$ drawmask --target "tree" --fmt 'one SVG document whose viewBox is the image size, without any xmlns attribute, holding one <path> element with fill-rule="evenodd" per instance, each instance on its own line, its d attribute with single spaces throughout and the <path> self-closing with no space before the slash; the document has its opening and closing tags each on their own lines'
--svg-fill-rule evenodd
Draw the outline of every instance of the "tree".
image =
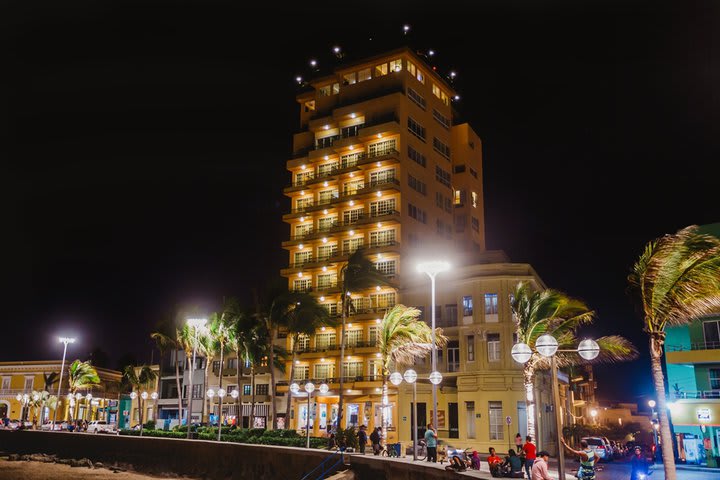
<svg viewBox="0 0 720 480">
<path fill-rule="evenodd" d="M 208 331 L 208 336 L 214 344 L 214 351 L 220 354 L 219 370 L 218 374 L 219 380 L 219 389 L 222 389 L 224 353 L 228 350 L 229 346 L 234 344 L 235 339 L 234 331 L 230 322 L 232 311 L 225 310 L 220 314 L 215 313 L 211 315 Z M 220 427 L 222 423 L 222 403 L 223 399 L 219 395 L 219 409 L 218 426 Z"/>
<path fill-rule="evenodd" d="M 42 391 L 32 391 L 28 405 L 33 410 L 33 429 L 38 424 L 38 418 L 41 425 L 44 421 L 44 413 L 46 408 L 54 410 L 57 406 L 57 398 L 55 395 L 51 395 L 46 389 Z"/>
<path fill-rule="evenodd" d="M 209 333 L 209 331 L 206 327 L 198 336 L 198 351 L 205 357 L 204 378 L 203 386 L 206 391 L 209 387 L 209 369 L 212 363 L 216 353 L 216 345 Z M 210 399 L 203 390 L 202 394 L 204 398 L 203 403 L 202 418 L 204 422 L 208 421 L 209 410 L 210 406 Z"/>
<path fill-rule="evenodd" d="M 518 282 L 511 298 L 511 308 L 517 324 L 517 341 L 528 345 L 533 351 L 531 358 L 524 364 L 523 372 L 526 395 L 527 429 L 528 435 L 535 437 L 535 419 L 534 376 L 536 371 L 550 368 L 551 360 L 535 352 L 535 343 L 538 337 L 544 334 L 550 334 L 558 340 L 559 350 L 572 350 L 577 348 L 576 330 L 581 326 L 591 323 L 596 315 L 582 301 L 574 299 L 559 291 L 551 289 L 533 291 L 526 282 Z M 595 361 L 607 363 L 611 362 L 631 360 L 637 357 L 637 352 L 634 346 L 624 337 L 613 335 L 596 339 L 601 351 Z M 558 367 L 572 366 L 584 360 L 575 353 L 558 351 L 555 355 Z"/>
<path fill-rule="evenodd" d="M 339 281 L 341 288 L 341 327 L 340 378 L 337 427 L 341 427 L 344 407 L 344 375 L 342 371 L 345 357 L 345 346 L 346 324 L 352 308 L 353 310 L 352 294 L 375 286 L 388 284 L 387 278 L 375 268 L 374 264 L 366 257 L 362 248 L 358 248 L 348 259 L 347 263 L 341 268 Z"/>
<path fill-rule="evenodd" d="M 381 360 L 382 372 L 382 405 L 388 405 L 388 388 L 387 383 L 390 372 L 390 366 L 393 365 L 397 368 L 414 364 L 417 360 L 426 356 L 433 351 L 432 328 L 422 321 L 417 321 L 421 313 L 419 309 L 398 304 L 385 314 L 380 325 L 378 346 Z M 444 346 L 448 340 L 442 333 L 442 329 L 435 328 L 435 345 Z M 387 408 L 382 408 L 383 435 L 387 435 Z"/>
<path fill-rule="evenodd" d="M 192 420 L 192 414 L 193 394 L 195 362 L 192 361 L 193 353 L 199 350 L 199 341 L 200 335 L 203 329 L 197 327 L 191 326 L 186 323 L 181 328 L 176 330 L 177 345 L 185 352 L 189 373 L 188 375 L 189 383 L 186 395 L 188 402 L 187 415 L 188 437 L 190 436 Z M 180 391 L 178 396 L 182 397 L 182 391 Z M 178 420 L 182 421 L 182 417 Z"/>
<path fill-rule="evenodd" d="M 69 376 L 69 385 L 71 393 L 75 395 L 79 389 L 87 389 L 99 384 L 100 383 L 100 379 L 95 369 L 89 361 L 83 362 L 77 359 L 70 365 L 68 372 Z M 77 416 L 77 412 L 79 408 L 79 402 L 77 402 L 75 416 Z"/>
<path fill-rule="evenodd" d="M 699 233 L 698 227 L 693 225 L 649 242 L 634 265 L 628 278 L 631 290 L 639 301 L 644 325 L 644 331 L 648 334 L 652 376 L 656 390 L 662 452 L 666 480 L 676 480 L 676 476 L 671 434 L 668 421 L 664 378 L 662 370 L 662 360 L 667 326 L 686 325 L 694 319 L 720 311 L 720 239 Z"/>
<path fill-rule="evenodd" d="M 173 351 L 173 361 L 175 368 L 175 374 L 178 402 L 178 420 L 183 419 L 182 410 L 181 385 L 179 367 L 179 347 L 175 328 L 173 324 L 168 322 L 160 323 L 158 330 L 150 334 L 151 337 L 155 342 L 160 354 L 160 360 L 159 365 L 161 373 L 162 371 L 164 354 L 168 351 Z M 155 418 L 157 418 L 158 402 L 155 402 Z"/>
<path fill-rule="evenodd" d="M 230 342 L 231 348 L 235 353 L 237 357 L 236 382 L 239 392 L 236 402 L 239 411 L 238 415 L 242 418 L 242 412 L 240 411 L 242 399 L 241 379 L 244 365 L 249 362 L 247 352 L 247 348 L 252 341 L 252 334 L 255 324 L 254 319 L 243 310 L 239 302 L 236 298 L 231 298 L 226 302 L 225 309 L 225 313 L 229 323 L 229 327 L 232 332 Z"/>
<path fill-rule="evenodd" d="M 322 305 L 318 303 L 315 297 L 307 293 L 294 293 L 295 307 L 292 308 L 285 317 L 285 325 L 283 326 L 291 340 L 291 360 L 290 381 L 292 381 L 294 376 L 294 367 L 297 354 L 297 346 L 302 335 L 308 336 L 314 334 L 317 329 L 322 327 L 331 325 L 330 318 L 328 312 Z M 289 393 L 286 404 L 285 421 L 285 428 L 290 429 L 290 416 L 291 404 Z"/>
<path fill-rule="evenodd" d="M 52 389 L 53 385 L 58 382 L 59 378 L 59 373 L 55 372 L 52 372 L 48 374 L 43 373 L 44 385 L 43 391 L 48 391 Z"/>
<path fill-rule="evenodd" d="M 157 378 L 157 374 L 149 365 L 142 365 L 138 367 L 131 365 L 125 367 L 123 374 L 138 396 L 140 432 L 140 436 L 142 436 L 143 429 L 144 399 L 142 397 L 143 390 L 152 387 Z"/>
</svg>

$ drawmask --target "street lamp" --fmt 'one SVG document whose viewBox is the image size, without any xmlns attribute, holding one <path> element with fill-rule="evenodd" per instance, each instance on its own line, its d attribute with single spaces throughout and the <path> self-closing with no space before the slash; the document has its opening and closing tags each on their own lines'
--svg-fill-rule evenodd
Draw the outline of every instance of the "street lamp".
<svg viewBox="0 0 720 480">
<path fill-rule="evenodd" d="M 187 323 L 193 330 L 194 335 L 192 360 L 191 369 L 189 376 L 188 400 L 187 421 L 187 438 L 190 439 L 191 435 L 192 414 L 193 394 L 193 387 L 196 359 L 196 354 L 198 338 L 198 331 L 206 325 L 208 319 L 202 318 L 192 318 L 187 320 Z"/>
<path fill-rule="evenodd" d="M 590 412 L 590 414 L 593 420 L 593 423 L 595 426 L 596 422 L 596 418 L 598 414 L 598 412 L 596 409 L 592 409 Z"/>
<path fill-rule="evenodd" d="M 23 421 L 24 422 L 25 411 L 28 405 L 30 398 L 28 394 L 27 393 L 23 394 L 18 393 L 16 396 L 16 400 L 20 402 L 22 406 L 22 410 L 21 412 L 20 419 L 21 425 Z"/>
<path fill-rule="evenodd" d="M 55 424 L 57 417 L 57 412 L 59 407 L 60 391 L 62 383 L 63 376 L 64 370 L 64 364 L 66 356 L 67 348 L 68 343 L 74 343 L 76 338 L 66 337 L 59 337 L 59 341 L 64 344 L 63 357 L 61 365 L 61 369 L 60 376 L 58 384 L 58 394 L 57 392 L 58 403 L 56 403 L 52 425 L 52 430 L 54 430 Z"/>
<path fill-rule="evenodd" d="M 555 420 L 556 432 L 556 441 L 558 449 L 558 475 L 560 479 L 565 479 L 564 464 L 564 450 L 562 447 L 562 425 L 560 413 L 559 387 L 558 385 L 556 352 L 577 352 L 584 360 L 592 360 L 599 355 L 600 349 L 597 343 L 591 339 L 587 339 L 580 342 L 577 349 L 560 349 L 557 341 L 551 334 L 543 334 L 536 339 L 535 344 L 535 351 L 544 357 L 551 359 L 552 386 L 553 396 L 553 408 Z M 516 362 L 523 363 L 529 361 L 533 354 L 532 348 L 528 345 L 523 343 L 519 343 L 514 345 L 511 351 L 511 355 Z M 597 410 L 592 410 L 591 414 L 594 418 L 597 414 Z"/>
<path fill-rule="evenodd" d="M 405 371 L 402 376 L 398 371 L 390 375 L 390 380 L 393 385 L 398 386 L 402 382 L 403 378 L 407 383 L 412 384 L 413 388 L 413 455 L 413 460 L 417 461 L 417 401 L 416 397 L 417 387 L 417 374 L 415 370 L 411 369 Z"/>
<path fill-rule="evenodd" d="M 304 389 L 307 393 L 307 408 L 305 428 L 306 428 L 306 447 L 310 449 L 310 416 L 311 412 L 310 407 L 311 396 L 315 389 L 315 385 L 311 382 L 307 382 L 304 386 Z M 294 381 L 290 386 L 290 392 L 295 395 L 299 394 L 300 390 L 300 386 Z M 326 383 L 322 383 L 319 387 L 319 392 L 324 395 L 328 393 L 329 389 L 328 385 Z"/>
<path fill-rule="evenodd" d="M 211 399 L 216 395 L 218 396 L 219 400 L 218 430 L 218 435 L 217 440 L 220 441 L 221 439 L 222 417 L 222 399 L 226 396 L 227 392 L 221 387 L 216 391 L 210 388 L 207 392 L 207 396 Z M 237 394 L 235 390 L 230 394 L 235 398 L 237 398 Z"/>
<path fill-rule="evenodd" d="M 437 274 L 450 269 L 450 263 L 443 261 L 429 261 L 418 264 L 417 268 L 419 272 L 427 274 L 431 281 L 431 322 L 432 346 L 431 369 L 434 375 L 437 372 L 437 350 L 435 328 L 435 320 L 436 316 L 435 307 L 435 279 Z M 432 392 L 433 402 L 433 424 L 435 428 L 439 428 L 437 419 L 438 415 L 437 402 L 437 385 L 439 381 L 437 383 L 433 382 Z"/>
</svg>

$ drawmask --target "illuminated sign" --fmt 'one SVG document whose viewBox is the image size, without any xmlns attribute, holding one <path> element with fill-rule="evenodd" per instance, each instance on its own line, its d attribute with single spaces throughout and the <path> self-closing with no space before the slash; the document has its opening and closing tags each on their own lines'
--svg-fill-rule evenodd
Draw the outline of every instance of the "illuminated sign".
<svg viewBox="0 0 720 480">
<path fill-rule="evenodd" d="M 697 408 L 696 413 L 698 421 L 703 422 L 709 422 L 711 419 L 711 410 L 708 408 Z"/>
</svg>

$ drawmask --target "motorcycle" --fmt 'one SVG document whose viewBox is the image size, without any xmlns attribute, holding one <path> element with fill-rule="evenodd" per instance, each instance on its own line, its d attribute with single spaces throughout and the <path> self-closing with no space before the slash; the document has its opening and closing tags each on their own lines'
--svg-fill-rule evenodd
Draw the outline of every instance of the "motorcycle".
<svg viewBox="0 0 720 480">
<path fill-rule="evenodd" d="M 593 467 L 589 468 L 580 466 L 576 472 L 575 477 L 581 480 L 595 480 L 596 476 L 596 469 Z"/>
</svg>

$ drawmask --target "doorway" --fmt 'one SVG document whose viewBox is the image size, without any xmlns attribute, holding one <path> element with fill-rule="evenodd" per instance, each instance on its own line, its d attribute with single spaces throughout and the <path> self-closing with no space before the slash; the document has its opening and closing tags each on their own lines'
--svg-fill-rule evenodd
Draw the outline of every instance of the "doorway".
<svg viewBox="0 0 720 480">
<path fill-rule="evenodd" d="M 426 402 L 417 402 L 417 422 L 415 422 L 413 406 L 411 402 L 411 411 L 410 434 L 410 438 L 412 438 L 413 432 L 413 425 L 417 425 L 417 430 L 418 440 L 423 438 L 426 430 L 427 422 L 427 417 Z"/>
<path fill-rule="evenodd" d="M 475 424 L 475 401 L 466 401 L 466 419 L 467 439 L 476 439 Z"/>
<path fill-rule="evenodd" d="M 458 417 L 458 403 L 448 402 L 448 411 L 449 433 L 449 438 L 459 438 Z"/>
</svg>

